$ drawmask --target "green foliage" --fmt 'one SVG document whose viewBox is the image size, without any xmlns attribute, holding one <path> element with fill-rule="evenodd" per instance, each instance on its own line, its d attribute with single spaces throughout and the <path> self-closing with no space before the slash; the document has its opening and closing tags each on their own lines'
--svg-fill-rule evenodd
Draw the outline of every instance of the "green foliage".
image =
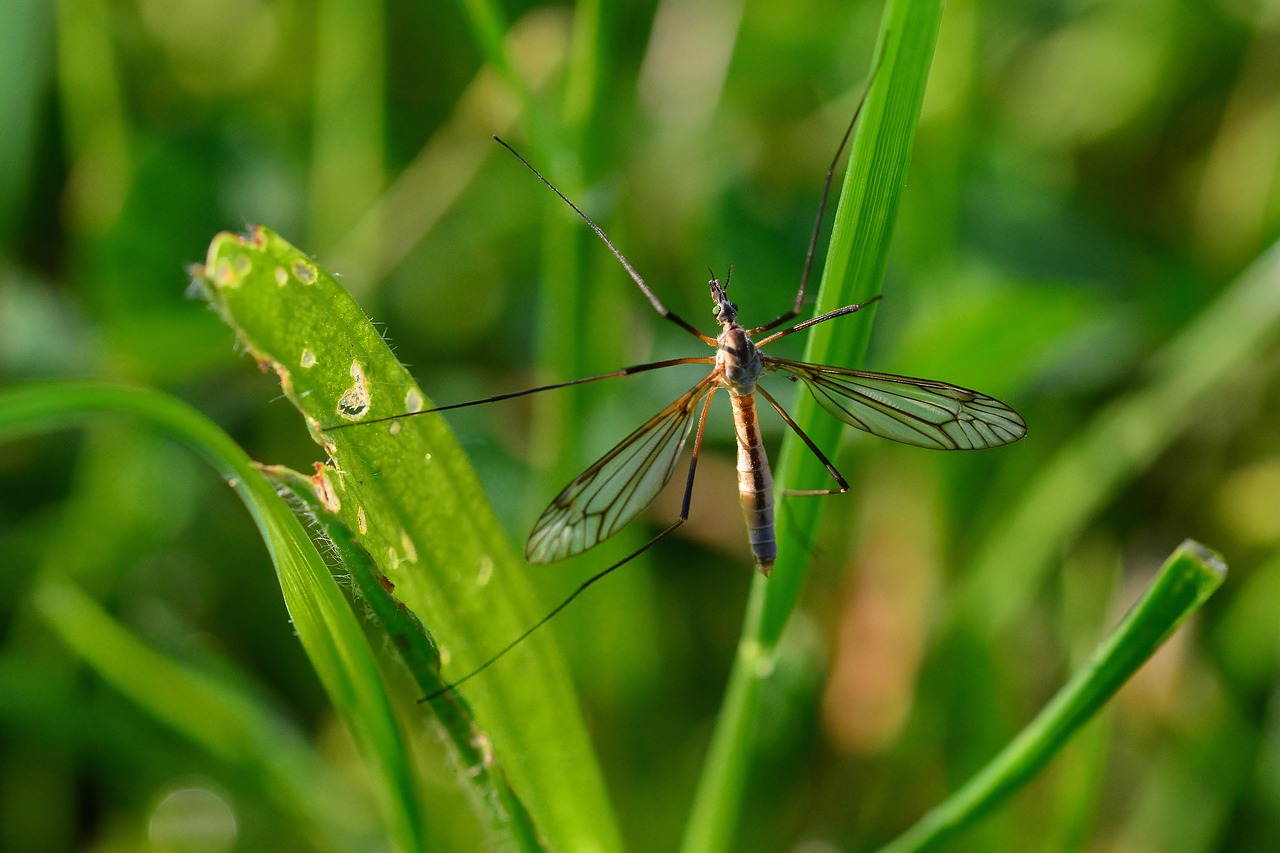
<svg viewBox="0 0 1280 853">
<path fill-rule="evenodd" d="M 825 263 L 815 315 L 868 300 L 880 293 L 892 232 L 942 10 L 942 3 L 889 2 L 872 79 L 856 130 Z M 799 595 L 809 555 L 805 544 L 812 541 L 822 503 L 811 499 L 782 500 L 777 512 L 789 522 L 780 528 L 779 559 L 771 579 L 755 579 L 732 676 L 684 842 L 687 852 L 730 849 L 759 713 L 760 695 L 778 663 L 778 644 Z M 832 323 L 817 326 L 809 335 L 804 360 L 820 364 L 853 364 L 860 360 L 870 338 L 870 318 L 866 316 L 851 332 Z M 779 488 L 807 489 L 827 473 L 793 433 L 786 440 L 779 465 Z M 824 414 L 811 396 L 799 398 L 794 416 L 801 429 L 821 446 L 836 446 L 842 425 Z"/>
<path fill-rule="evenodd" d="M 400 850 L 418 850 L 421 830 L 417 799 L 403 741 L 370 650 L 326 566 L 299 523 L 241 449 L 206 419 L 180 402 L 155 393 L 109 386 L 68 383 L 8 389 L 0 400 L 0 438 L 76 424 L 97 413 L 134 415 L 149 427 L 172 435 L 211 463 L 244 500 L 275 563 L 282 592 L 297 634 L 335 707 L 343 715 L 372 768 L 374 786 L 382 806 L 389 838 Z M 288 754 L 289 743 L 278 736 L 270 719 L 246 696 L 159 659 L 120 628 L 70 583 L 55 577 L 39 578 L 32 597 L 37 611 L 75 652 L 140 705 L 218 760 L 233 765 L 255 763 L 265 777 L 258 784 L 270 787 L 285 771 L 294 775 L 303 800 L 325 796 L 306 783 L 308 767 L 304 758 Z M 322 837 L 324 826 L 301 825 L 316 838 Z M 321 806 L 314 804 L 310 818 L 322 817 Z"/>
<path fill-rule="evenodd" d="M 1202 605 L 1225 580 L 1227 569 L 1219 555 L 1188 539 L 1170 556 L 1150 587 L 1087 663 L 1004 749 L 948 800 L 928 813 L 906 833 L 882 849 L 882 853 L 903 853 L 927 849 L 949 839 L 1002 801 L 1048 763 L 1077 732 L 1156 651 L 1172 632 Z"/>
<path fill-rule="evenodd" d="M 199 278 L 210 298 L 252 356 L 276 374 L 287 397 L 297 407 L 330 459 L 311 480 L 320 509 L 340 520 L 394 588 L 396 598 L 429 627 L 452 671 L 467 673 L 481 664 L 489 649 L 499 649 L 539 617 L 521 564 L 506 545 L 481 489 L 446 423 L 438 417 L 405 418 L 354 430 L 339 428 L 431 407 L 421 391 L 337 281 L 277 235 L 261 227 L 245 238 L 225 233 L 214 239 Z M 489 766 L 496 754 L 549 844 L 558 849 L 617 847 L 603 790 L 564 668 L 547 634 L 540 634 L 467 692 L 466 697 L 439 699 L 455 749 L 480 764 L 473 776 L 497 799 L 509 797 L 500 772 Z M 414 674 L 420 689 L 431 695 L 443 686 L 436 678 L 437 661 L 419 659 Z M 506 826 L 515 797 L 506 808 L 494 808 L 495 821 Z M 488 755 L 474 755 L 481 740 L 489 742 Z M 378 592 L 364 583 L 366 601 Z M 405 625 L 396 634 L 418 633 Z M 517 835 L 535 835 L 518 827 Z"/>
<path fill-rule="evenodd" d="M 1280 848 L 1274 737 L 1280 589 L 1275 361 L 1280 132 L 1268 16 L 1244 7 L 1172 1 L 498 5 L 24 1 L 0 8 L 0 849 L 174 849 L 174 834 L 204 828 L 204 849 L 917 849 L 963 824 L 947 850 L 1124 849 L 1235 850 Z M 589 592 L 510 658 L 439 703 L 414 701 L 488 655 L 679 511 L 668 495 L 616 542 L 557 566 L 529 567 L 512 554 L 558 487 L 698 377 L 676 370 L 386 425 L 319 432 L 359 402 L 351 365 L 358 362 L 371 405 L 389 414 L 418 384 L 444 404 L 706 351 L 654 315 L 604 246 L 489 137 L 509 140 L 607 230 L 665 303 L 700 327 L 706 321 L 706 268 L 727 269 L 745 322 L 765 322 L 790 305 L 824 170 L 861 90 L 877 67 L 827 252 L 820 240 L 821 307 L 885 292 L 871 311 L 777 342 L 814 359 L 933 377 L 984 390 L 1018 407 L 1031 435 L 1015 447 L 975 454 L 933 454 L 847 436 L 802 394 L 783 400 L 853 484 L 849 496 L 785 501 L 775 576 L 750 582 L 724 413 L 712 413 L 691 518 L 676 535 Z M 1187 608 L 1139 622 L 1165 591 L 1197 600 L 1206 588 L 1167 586 L 1189 559 L 1157 566 L 1186 536 L 1211 543 L 1231 559 L 1232 578 L 1091 723 L 1063 744 Z M 206 265 L 220 318 L 184 293 L 183 271 L 215 234 L 264 222 L 309 257 L 261 229 L 254 239 L 220 236 Z M 827 477 L 774 423 L 768 451 L 785 486 L 820 489 Z M 276 369 L 289 404 L 272 405 L 272 381 L 256 375 L 231 341 Z M 1103 635 L 1125 667 L 1084 663 Z M 311 544 L 274 485 L 310 523 Z M 315 271 L 315 284 L 290 279 L 295 263 Z"/>
</svg>

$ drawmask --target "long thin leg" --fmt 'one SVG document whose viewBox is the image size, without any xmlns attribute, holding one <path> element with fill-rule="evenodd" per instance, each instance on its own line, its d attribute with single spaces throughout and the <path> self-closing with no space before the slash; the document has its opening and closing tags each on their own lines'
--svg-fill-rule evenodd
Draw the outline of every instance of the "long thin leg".
<svg viewBox="0 0 1280 853">
<path fill-rule="evenodd" d="M 827 203 L 835 169 L 853 131 L 879 68 L 878 63 L 870 77 L 827 171 L 811 237 L 809 242 L 799 287 L 792 308 L 769 323 L 748 331 L 752 335 L 772 329 L 787 322 L 800 314 L 803 308 L 803 303 Z"/>
<path fill-rule="evenodd" d="M 686 364 L 711 364 L 716 360 L 712 357 L 672 359 L 627 367 L 609 373 L 502 394 L 483 399 L 425 409 L 418 411 L 349 423 L 339 424 L 323 428 L 324 432 L 396 420 L 418 415 L 434 413 L 512 399 L 532 394 L 606 379 L 615 378 L 667 367 Z"/>
<path fill-rule="evenodd" d="M 827 321 L 834 318 L 854 313 L 881 299 L 882 295 L 878 294 L 870 299 L 860 303 L 843 307 L 802 322 L 755 342 L 757 349 L 777 339 Z"/>
<path fill-rule="evenodd" d="M 419 703 L 432 701 L 454 690 L 491 666 L 553 618 L 593 584 L 629 562 L 670 534 L 685 521 L 681 518 L 652 538 L 644 545 L 624 558 L 589 578 L 557 606 L 474 670 L 466 675 L 431 694 L 418 700 Z"/>
<path fill-rule="evenodd" d="M 686 521 L 689 515 L 694 479 L 711 398 L 714 394 L 714 388 L 704 403 L 692 452 L 680 515 L 676 521 L 626 557 L 585 580 L 580 586 L 542 618 L 471 672 L 431 694 L 418 700 L 419 703 L 432 701 L 451 692 L 491 666 L 553 618 L 590 587 L 617 569 L 627 564 L 661 540 L 670 535 Z"/>
<path fill-rule="evenodd" d="M 714 386 L 705 399 L 702 412 L 699 418 L 699 422 L 691 457 L 690 467 L 683 499 L 679 522 L 683 523 L 689 516 L 694 478 L 711 401 L 718 389 Z"/>
<path fill-rule="evenodd" d="M 608 247 L 660 316 L 673 322 L 710 345 L 716 345 L 716 340 L 704 334 L 691 324 L 667 308 L 650 289 L 642 278 L 602 229 L 535 168 L 509 144 L 495 135 L 494 139 L 512 154 L 576 213 L 596 234 Z"/>
<path fill-rule="evenodd" d="M 757 385 L 755 390 L 763 396 L 779 414 L 787 425 L 795 432 L 832 476 L 838 485 L 838 489 L 816 490 L 787 490 L 783 493 L 792 496 L 810 496 L 840 494 L 846 493 L 849 488 L 847 481 L 811 439 L 777 401 L 761 387 Z"/>
</svg>

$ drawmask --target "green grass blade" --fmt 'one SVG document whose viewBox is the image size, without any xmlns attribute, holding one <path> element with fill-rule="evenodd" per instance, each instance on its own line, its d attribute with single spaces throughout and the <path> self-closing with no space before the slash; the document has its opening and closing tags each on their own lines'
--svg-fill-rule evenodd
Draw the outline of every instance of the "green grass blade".
<svg viewBox="0 0 1280 853">
<path fill-rule="evenodd" d="M 489 136 L 506 136 L 517 120 L 521 106 L 513 93 L 504 90 L 495 67 L 486 65 L 478 69 L 446 119 L 424 143 L 413 160 L 403 168 L 334 249 L 324 254 L 334 269 L 352 270 L 372 261 L 367 278 L 357 282 L 365 290 L 372 289 L 399 267 L 426 235 L 435 229 L 481 172 L 484 165 L 501 150 Z M 548 15 L 531 15 L 517 21 L 506 37 L 506 53 L 519 61 L 519 73 L 537 93 L 561 73 L 568 40 L 568 26 Z M 369 255 L 376 246 L 376 256 Z"/>
<path fill-rule="evenodd" d="M 440 680 L 439 648 L 419 620 L 386 588 L 386 579 L 349 529 L 324 509 L 314 480 L 286 468 L 271 467 L 264 470 L 271 479 L 301 502 L 304 514 L 312 520 L 312 528 L 339 559 L 371 613 L 390 639 L 390 647 L 399 656 L 423 695 L 432 695 L 447 686 Z M 545 850 L 529 814 L 506 780 L 502 767 L 493 755 L 485 753 L 484 739 L 462 697 L 456 696 L 435 705 L 435 710 L 455 752 L 454 762 L 468 769 L 468 788 L 478 812 L 487 815 L 489 827 L 504 844 L 504 849 L 531 851 Z"/>
<path fill-rule="evenodd" d="M 897 210 L 906 175 L 942 11 L 942 3 L 893 0 L 887 6 L 881 30 L 875 75 L 853 142 L 823 272 L 815 315 L 869 299 L 881 292 Z M 764 605 L 761 639 L 772 645 L 781 634 L 798 596 L 818 516 L 831 502 L 784 498 L 788 522 L 779 529 L 779 556 Z M 875 306 L 844 322 L 837 321 L 819 325 L 809 332 L 804 361 L 853 366 L 862 360 L 869 342 Z M 779 481 L 783 488 L 821 488 L 830 486 L 830 476 L 797 437 L 788 433 L 778 462 Z M 810 394 L 798 395 L 793 418 L 820 447 L 835 448 L 845 427 L 822 410 Z"/>
<path fill-rule="evenodd" d="M 60 118 L 66 152 L 70 162 L 87 164 L 80 168 L 92 168 L 102 181 L 91 192 L 76 185 L 70 186 L 67 204 L 69 223 L 78 231 L 93 233 L 114 216 L 116 207 L 124 202 L 134 170 L 133 138 L 125 105 L 124 84 L 120 78 L 113 35 L 112 11 L 107 2 L 91 0 L 87 2 L 57 4 L 55 31 Z"/>
<path fill-rule="evenodd" d="M 0 239 L 16 242 L 18 232 L 16 228 L 28 188 L 33 184 L 37 151 L 39 104 L 47 83 L 43 72 L 52 62 L 51 23 L 45 3 L 17 2 L 0 5 L 0 52 L 9 57 L 11 63 L 6 85 L 8 95 L 0 101 L 0 125 L 9 129 L 0 139 Z"/>
<path fill-rule="evenodd" d="M 996 526 L 957 593 L 954 619 L 981 633 L 994 636 L 1025 608 L 1048 572 L 1064 542 L 1070 542 L 1110 496 L 1137 472 L 1142 471 L 1180 434 L 1201 416 L 1203 401 L 1233 374 L 1258 359 L 1280 326 L 1280 244 L 1275 244 L 1244 271 L 1209 308 L 1190 324 L 1153 359 L 1150 381 L 1105 409 L 1046 464 L 1028 490 Z M 1007 570 L 1012 564 L 1020 568 L 1015 574 Z"/>
<path fill-rule="evenodd" d="M 257 524 L 273 560 L 294 628 L 333 704 L 346 721 L 369 766 L 390 839 L 398 850 L 420 850 L 421 822 L 408 751 L 395 720 L 372 653 L 355 618 L 321 557 L 296 518 L 241 448 L 204 416 L 174 398 L 143 390 L 89 383 L 27 385 L 0 392 L 0 440 L 85 423 L 105 413 L 126 414 L 186 445 L 211 464 L 236 490 Z"/>
<path fill-rule="evenodd" d="M 458 0 L 458 4 L 471 30 L 474 41 L 489 65 L 496 69 L 519 102 L 524 125 L 535 145 L 544 152 L 557 151 L 559 135 L 549 113 L 510 55 L 505 41 L 509 28 L 504 12 L 494 0 Z"/>
<path fill-rule="evenodd" d="M 223 679 L 186 667 L 148 648 L 71 581 L 57 576 L 43 578 L 32 592 L 33 605 L 62 641 L 113 687 L 230 770 L 253 781 L 255 796 L 267 798 L 305 832 L 311 843 L 323 849 L 343 850 L 372 840 L 357 833 L 349 791 L 344 791 L 306 744 L 300 733 L 252 696 Z"/>
<path fill-rule="evenodd" d="M 892 232 L 941 17 L 942 3 L 890 0 L 881 27 L 875 77 L 854 136 L 822 278 L 816 314 L 870 298 L 880 291 Z M 771 578 L 756 577 L 733 673 L 698 790 L 683 847 L 689 853 L 729 849 L 749 759 L 761 690 L 774 666 L 777 644 L 803 584 L 810 540 L 825 502 L 813 499 L 785 500 L 779 506 L 779 558 Z M 870 310 L 849 321 L 820 324 L 809 333 L 806 361 L 855 365 L 865 351 L 871 328 Z M 787 435 L 777 468 L 780 488 L 814 488 L 830 478 L 795 435 Z M 793 416 L 820 447 L 836 448 L 843 425 L 825 414 L 809 395 L 798 395 Z"/>
<path fill-rule="evenodd" d="M 275 234 L 261 227 L 245 238 L 223 233 L 214 239 L 201 278 L 212 301 L 261 365 L 276 372 L 286 396 L 303 414 L 307 427 L 333 460 L 315 474 L 323 502 L 348 527 L 394 586 L 396 595 L 428 626 L 439 646 L 448 677 L 462 677 L 543 616 L 526 578 L 527 567 L 511 550 L 466 459 L 442 417 L 431 415 L 326 432 L 322 429 L 418 410 L 430 404 L 358 307 L 332 277 Z M 617 831 L 565 667 L 549 632 L 543 630 L 462 690 L 480 728 L 547 843 L 558 849 L 616 849 L 619 845 Z"/>
<path fill-rule="evenodd" d="M 939 844 L 979 819 L 1039 771 L 1195 610 L 1224 582 L 1227 569 L 1219 555 L 1188 539 L 1170 556 L 1147 591 L 1098 649 L 1088 664 L 1060 690 L 1035 719 L 968 783 L 896 840 L 883 848 L 879 853 L 916 853 Z"/>
<path fill-rule="evenodd" d="M 385 52 L 385 4 L 379 0 L 322 0 L 314 5 L 315 65 L 310 193 L 307 209 L 309 238 L 320 252 L 333 248 L 382 191 L 385 180 L 386 79 L 388 75 Z M 362 274 L 375 267 L 380 245 L 376 239 L 383 229 L 363 231 L 369 242 L 347 248 L 348 269 Z"/>
</svg>

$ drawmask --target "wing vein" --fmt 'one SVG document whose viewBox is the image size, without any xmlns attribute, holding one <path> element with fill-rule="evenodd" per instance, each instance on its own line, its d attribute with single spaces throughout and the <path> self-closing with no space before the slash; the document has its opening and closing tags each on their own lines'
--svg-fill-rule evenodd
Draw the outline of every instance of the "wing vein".
<svg viewBox="0 0 1280 853">
<path fill-rule="evenodd" d="M 877 436 L 919 447 L 948 450 L 989 448 L 1015 442 L 1026 434 L 1025 422 L 1013 409 L 996 399 L 969 389 L 937 381 L 792 361 L 785 359 L 765 357 L 766 369 L 788 375 L 803 382 L 823 408 L 843 422 Z"/>
<path fill-rule="evenodd" d="M 526 558 L 532 563 L 552 562 L 588 550 L 613 535 L 647 507 L 672 477 L 692 425 L 698 404 L 711 388 L 715 377 L 712 373 L 629 435 L 572 481 L 552 502 L 535 524 L 526 545 Z"/>
</svg>

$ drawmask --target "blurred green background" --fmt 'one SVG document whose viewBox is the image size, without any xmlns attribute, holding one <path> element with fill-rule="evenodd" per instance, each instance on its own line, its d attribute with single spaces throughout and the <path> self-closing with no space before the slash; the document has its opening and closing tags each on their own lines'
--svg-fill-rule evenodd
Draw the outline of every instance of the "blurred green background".
<svg viewBox="0 0 1280 853">
<path fill-rule="evenodd" d="M 852 435 L 837 458 L 852 494 L 831 498 L 810 581 L 766 706 L 739 839 L 743 850 L 861 850 L 891 837 L 975 770 L 1043 704 L 1184 536 L 1219 549 L 1233 569 L 1227 585 L 1046 773 L 954 850 L 1280 850 L 1280 718 L 1274 700 L 1280 645 L 1280 351 L 1280 260 L 1280 7 L 1275 2 L 1130 0 L 1071 3 L 954 0 L 946 10 L 867 367 L 972 386 L 1016 405 L 1031 426 L 1027 440 L 999 451 L 948 456 Z M 572 7 L 505 3 L 512 68 L 486 65 L 475 4 L 279 0 L 7 0 L 0 20 L 0 383 L 92 376 L 160 387 L 188 401 L 229 430 L 256 459 L 307 469 L 322 453 L 205 303 L 186 297 L 186 273 L 216 231 L 264 222 L 339 275 L 437 404 L 467 400 L 703 349 L 655 315 L 609 256 L 490 135 L 506 137 L 596 218 L 669 306 L 711 332 L 705 277 L 730 265 L 744 324 L 764 323 L 791 304 L 825 168 L 865 82 L 881 6 L 865 2 L 736 3 L 729 0 L 605 4 L 592 64 L 576 61 Z M 123 423 L 11 443 L 0 456 L 0 850 L 308 849 L 321 843 L 249 779 L 206 755 L 84 670 L 50 630 L 28 595 L 38 577 L 70 576 L 153 649 L 242 683 L 270 704 L 352 801 L 353 824 L 377 832 L 357 761 L 291 632 L 265 549 L 233 493 L 187 453 Z M 553 628 L 571 661 L 624 834 L 637 851 L 677 844 L 737 637 L 751 566 L 736 499 L 728 415 L 712 420 L 689 525 L 567 611 Z M 515 542 L 565 480 L 698 378 L 693 367 L 450 415 Z M 440 754 L 425 756 L 425 815 L 439 850 L 478 845 Z M 549 605 L 603 563 L 593 555 L 531 570 Z M 660 498 L 642 527 L 656 531 L 678 513 L 679 488 Z"/>
</svg>

